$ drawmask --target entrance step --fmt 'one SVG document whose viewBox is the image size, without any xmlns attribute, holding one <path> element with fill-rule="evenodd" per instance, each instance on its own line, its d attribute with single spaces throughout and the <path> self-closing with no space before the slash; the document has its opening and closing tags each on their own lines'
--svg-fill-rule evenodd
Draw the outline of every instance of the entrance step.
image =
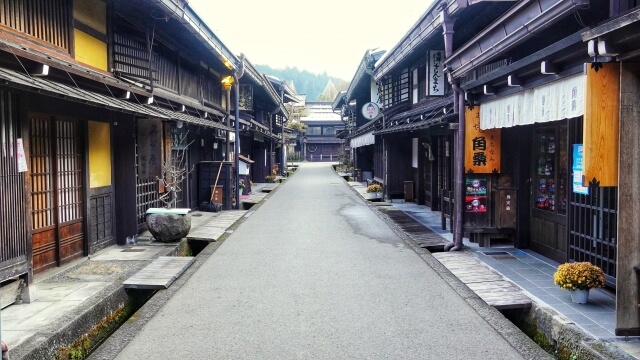
<svg viewBox="0 0 640 360">
<path fill-rule="evenodd" d="M 459 252 L 447 252 L 433 253 L 432 255 L 459 279 L 480 297 L 484 301 L 498 310 L 515 309 L 523 309 L 530 308 L 532 303 L 531 299 L 517 286 L 504 278 L 503 276 L 492 270 L 470 252 L 461 251 Z"/>
<path fill-rule="evenodd" d="M 444 247 L 448 242 L 448 240 L 438 234 L 403 211 L 391 206 L 387 207 L 378 207 L 377 210 L 384 214 L 398 226 L 404 233 L 421 247 L 426 249 L 432 252 L 443 251 Z"/>
</svg>

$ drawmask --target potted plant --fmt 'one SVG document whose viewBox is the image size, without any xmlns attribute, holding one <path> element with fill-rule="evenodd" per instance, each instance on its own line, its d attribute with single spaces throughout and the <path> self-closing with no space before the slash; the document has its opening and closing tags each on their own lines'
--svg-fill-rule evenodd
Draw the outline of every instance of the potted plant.
<svg viewBox="0 0 640 360">
<path fill-rule="evenodd" d="M 367 187 L 366 192 L 368 196 L 366 196 L 367 201 L 368 200 L 380 200 L 382 197 L 382 186 L 378 184 L 372 184 Z"/>
<path fill-rule="evenodd" d="M 564 290 L 570 290 L 572 301 L 576 303 L 587 303 L 589 291 L 592 288 L 603 287 L 605 282 L 603 271 L 598 267 L 588 262 L 573 262 L 559 265 L 554 277 L 554 283 L 559 286 Z"/>
</svg>

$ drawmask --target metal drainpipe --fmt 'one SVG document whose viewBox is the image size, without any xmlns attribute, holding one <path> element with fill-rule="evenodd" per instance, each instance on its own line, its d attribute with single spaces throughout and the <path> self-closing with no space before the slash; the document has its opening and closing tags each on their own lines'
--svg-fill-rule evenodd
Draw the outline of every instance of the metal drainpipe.
<svg viewBox="0 0 640 360">
<path fill-rule="evenodd" d="M 457 105 L 458 117 L 458 130 L 455 153 L 455 159 L 454 208 L 454 217 L 453 242 L 446 245 L 444 251 L 460 251 L 463 247 L 463 199 L 462 199 L 464 180 L 464 147 L 465 125 L 464 93 L 460 87 L 456 79 L 448 78 L 451 84 L 454 92 L 454 106 Z M 453 28 L 455 21 L 449 17 L 446 8 L 446 2 L 442 2 L 442 7 L 443 23 L 442 21 L 445 50 L 445 60 L 449 58 L 453 51 Z"/>
<path fill-rule="evenodd" d="M 281 167 L 280 169 L 283 174 L 286 168 L 286 162 L 285 143 L 284 132 L 285 122 L 285 118 L 283 113 L 282 122 L 281 132 L 282 142 L 282 158 Z M 284 81 L 281 85 L 280 90 L 281 102 L 284 103 Z M 293 105 L 292 108 L 293 110 Z"/>
<path fill-rule="evenodd" d="M 235 97 L 234 102 L 235 110 L 234 114 L 235 118 L 234 127 L 235 134 L 234 151 L 234 164 L 235 168 L 234 172 L 235 188 L 235 196 L 236 202 L 234 208 L 239 210 L 240 206 L 239 167 L 240 139 L 239 134 L 239 124 L 240 120 L 239 111 L 239 79 L 243 76 L 244 72 L 244 55 L 240 56 L 241 63 L 239 69 L 234 70 L 233 75 L 234 82 L 235 86 Z"/>
<path fill-rule="evenodd" d="M 465 126 L 465 116 L 464 93 L 457 82 L 452 83 L 454 94 L 458 99 L 457 103 L 458 109 L 458 131 L 456 144 L 455 165 L 455 170 L 454 199 L 455 205 L 453 242 L 445 245 L 445 251 L 460 251 L 463 247 L 463 221 L 462 216 L 464 208 L 462 199 L 464 180 L 464 148 Z"/>
<path fill-rule="evenodd" d="M 229 86 L 226 90 L 226 105 L 227 111 L 226 124 L 229 128 L 231 124 L 230 120 L 231 104 L 231 87 Z M 229 131 L 225 131 L 226 137 L 224 154 L 224 158 L 223 161 L 230 161 L 230 135 Z"/>
</svg>

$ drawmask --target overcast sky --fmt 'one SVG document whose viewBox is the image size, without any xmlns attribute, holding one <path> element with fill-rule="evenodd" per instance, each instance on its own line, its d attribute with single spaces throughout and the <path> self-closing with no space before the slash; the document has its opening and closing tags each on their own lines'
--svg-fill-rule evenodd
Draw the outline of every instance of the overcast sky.
<svg viewBox="0 0 640 360">
<path fill-rule="evenodd" d="M 432 0 L 397 0 L 387 1 L 355 0 L 328 0 L 313 2 L 294 0 L 246 0 L 226 3 L 213 0 L 189 0 L 189 4 L 234 54 L 244 53 L 252 64 L 265 64 L 277 69 L 289 66 L 316 73 L 326 71 L 329 75 L 350 81 L 367 49 L 378 48 L 389 50 L 401 39 L 427 9 Z"/>
</svg>

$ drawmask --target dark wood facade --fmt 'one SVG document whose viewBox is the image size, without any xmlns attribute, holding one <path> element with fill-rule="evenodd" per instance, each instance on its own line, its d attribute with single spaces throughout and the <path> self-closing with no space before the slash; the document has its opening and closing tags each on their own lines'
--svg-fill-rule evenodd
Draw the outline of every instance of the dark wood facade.
<svg viewBox="0 0 640 360">
<path fill-rule="evenodd" d="M 0 186 L 2 190 L 0 194 L 0 205 L 2 216 L 0 227 L 0 279 L 6 279 L 28 273 L 31 264 L 31 221 L 29 191 L 29 177 L 24 176 L 23 169 L 19 169 L 19 162 L 18 151 L 29 145 L 23 141 L 21 149 L 17 139 L 23 139 L 26 132 L 23 128 L 23 124 L 18 120 L 19 109 L 17 96 L 3 88 L 0 92 L 0 151 Z"/>
<path fill-rule="evenodd" d="M 238 69 L 240 62 L 205 26 L 195 35 L 179 20 L 181 16 L 152 1 L 139 2 L 90 0 L 85 2 L 32 0 L 20 1 L 0 1 L 0 27 L 4 35 L 0 63 L 3 83 L 0 87 L 0 179 L 2 183 L 0 227 L 0 282 L 19 276 L 27 276 L 66 263 L 114 244 L 124 244 L 126 238 L 145 228 L 145 213 L 148 208 L 162 206 L 159 198 L 165 190 L 159 184 L 164 165 L 184 150 L 185 168 L 196 169 L 198 163 L 222 159 L 227 132 L 234 129 L 221 122 L 227 112 L 221 80 Z M 277 138 L 267 130 L 271 125 L 265 109 L 284 117 L 282 99 L 263 75 L 249 70 L 245 76 L 254 89 L 253 114 L 260 114 L 261 131 L 269 141 L 247 142 L 257 155 L 272 147 Z M 175 206 L 198 208 L 198 175 L 193 171 L 183 182 Z M 189 146 L 185 149 L 175 144 L 175 134 L 184 135 Z M 199 17 L 187 6 L 181 9 L 194 19 Z M 162 12 L 164 22 L 153 19 Z M 24 162 L 18 160 L 17 154 L 24 154 Z M 214 51 L 210 47 L 211 42 L 218 44 Z"/>
</svg>

